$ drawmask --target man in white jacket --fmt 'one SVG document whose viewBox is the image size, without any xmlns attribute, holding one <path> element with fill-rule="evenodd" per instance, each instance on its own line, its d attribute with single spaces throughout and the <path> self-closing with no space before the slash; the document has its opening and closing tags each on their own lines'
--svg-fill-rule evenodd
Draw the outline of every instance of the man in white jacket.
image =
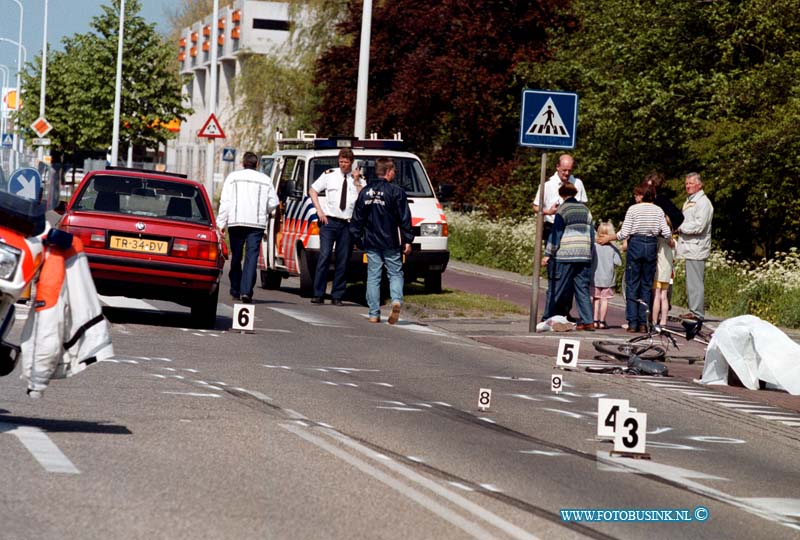
<svg viewBox="0 0 800 540">
<path fill-rule="evenodd" d="M 713 206 L 703 190 L 703 186 L 700 175 L 696 173 L 688 173 L 685 178 L 685 187 L 688 197 L 683 207 L 684 220 L 678 230 L 677 257 L 686 260 L 686 289 L 687 301 L 690 312 L 683 314 L 682 318 L 697 320 L 704 320 L 704 275 L 705 263 L 710 254 L 711 244 L 711 231 L 713 215 Z"/>
<path fill-rule="evenodd" d="M 230 294 L 235 299 L 240 299 L 245 303 L 251 303 L 255 283 L 259 248 L 269 215 L 277 208 L 279 201 L 269 176 L 257 171 L 258 159 L 254 153 L 246 152 L 243 157 L 243 169 L 232 172 L 225 179 L 222 190 L 217 220 L 219 229 L 223 232 L 228 231 L 231 253 L 229 277 L 230 281 Z M 244 251 L 244 265 L 241 264 Z"/>
</svg>

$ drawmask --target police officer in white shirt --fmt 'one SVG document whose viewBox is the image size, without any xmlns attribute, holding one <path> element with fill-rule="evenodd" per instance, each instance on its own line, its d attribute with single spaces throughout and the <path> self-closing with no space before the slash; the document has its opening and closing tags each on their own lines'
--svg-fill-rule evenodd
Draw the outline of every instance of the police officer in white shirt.
<svg viewBox="0 0 800 540">
<path fill-rule="evenodd" d="M 243 157 L 243 169 L 232 172 L 225 179 L 221 195 L 217 221 L 219 229 L 224 232 L 227 227 L 231 250 L 230 279 L 230 294 L 235 299 L 240 299 L 245 303 L 251 303 L 256 277 L 257 263 L 260 244 L 267 222 L 267 217 L 277 208 L 279 201 L 269 176 L 257 171 L 258 158 L 253 152 L 246 152 Z M 242 256 L 244 250 L 244 263 L 242 266 Z"/>
<path fill-rule="evenodd" d="M 574 168 L 574 160 L 572 156 L 568 154 L 564 154 L 560 156 L 555 173 L 545 182 L 544 189 L 544 206 L 543 217 L 544 221 L 543 232 L 543 241 L 547 242 L 552 225 L 554 221 L 554 217 L 559 205 L 563 202 L 558 193 L 559 188 L 563 183 L 568 181 L 577 187 L 578 192 L 575 198 L 579 202 L 588 203 L 588 199 L 582 180 L 571 175 Z M 532 206 L 535 213 L 539 212 L 538 199 L 539 190 L 537 187 L 536 196 Z"/>
<path fill-rule="evenodd" d="M 314 296 L 310 302 L 323 305 L 327 281 L 327 273 L 332 253 L 335 245 L 335 271 L 331 294 L 333 304 L 341 306 L 346 286 L 347 266 L 352 248 L 352 240 L 349 230 L 349 223 L 359 192 L 365 184 L 360 177 L 360 168 L 353 169 L 354 155 L 350 148 L 341 149 L 338 155 L 339 167 L 326 170 L 312 185 L 308 193 L 315 207 L 320 224 L 320 248 L 314 282 Z M 324 192 L 325 196 L 324 204 L 320 201 L 319 195 Z"/>
</svg>

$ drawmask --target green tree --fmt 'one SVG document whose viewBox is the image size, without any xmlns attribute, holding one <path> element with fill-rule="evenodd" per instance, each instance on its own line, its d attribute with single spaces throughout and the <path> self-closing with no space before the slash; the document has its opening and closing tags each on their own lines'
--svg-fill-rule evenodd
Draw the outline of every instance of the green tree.
<svg viewBox="0 0 800 540">
<path fill-rule="evenodd" d="M 112 0 L 112 5 L 101 6 L 102 14 L 94 17 L 90 25 L 94 32 L 64 38 L 64 52 L 48 50 L 48 84 L 46 90 L 46 115 L 53 126 L 51 134 L 55 150 L 95 149 L 107 147 L 111 143 L 113 132 L 114 95 L 119 19 L 119 0 Z M 167 45 L 155 30 L 155 25 L 146 23 L 139 14 L 140 0 L 128 0 L 126 4 L 120 125 L 120 140 L 152 148 L 175 136 L 163 125 L 175 119 L 182 119 L 191 111 L 181 104 L 180 82 L 174 67 L 175 48 Z M 38 57 L 23 76 L 23 92 L 28 96 L 38 96 L 42 59 Z M 38 117 L 38 109 L 30 98 L 19 114 L 21 125 L 28 126 Z"/>
<path fill-rule="evenodd" d="M 517 74 L 532 87 L 577 91 L 580 96 L 576 157 L 587 187 L 594 215 L 620 220 L 630 200 L 630 190 L 650 169 L 659 169 L 673 179 L 671 186 L 682 191 L 681 176 L 694 169 L 703 175 L 705 187 L 715 206 L 714 242 L 747 258 L 796 245 L 800 208 L 794 197 L 779 196 L 797 191 L 800 144 L 798 106 L 800 5 L 794 0 L 751 0 L 699 2 L 695 0 L 574 0 L 569 8 L 577 24 L 553 29 L 551 45 L 556 52 L 550 61 L 524 64 Z"/>
<path fill-rule="evenodd" d="M 454 184 L 460 202 L 485 204 L 487 192 L 497 196 L 497 204 L 488 205 L 496 211 L 507 202 L 508 176 L 517 163 L 519 106 L 522 84 L 515 74 L 519 62 L 542 60 L 547 53 L 545 28 L 564 24 L 555 11 L 565 1 L 481 0 L 466 2 L 451 0 L 433 3 L 423 0 L 399 0 L 392 2 L 376 2 L 373 9 L 367 129 L 387 136 L 399 130 L 409 146 L 425 158 L 427 168 L 436 182 Z M 349 39 L 327 50 L 317 65 L 318 84 L 321 89 L 320 132 L 346 135 L 353 132 L 357 67 L 360 42 L 361 4 L 358 0 L 349 2 L 349 15 L 339 27 L 339 33 Z"/>
</svg>

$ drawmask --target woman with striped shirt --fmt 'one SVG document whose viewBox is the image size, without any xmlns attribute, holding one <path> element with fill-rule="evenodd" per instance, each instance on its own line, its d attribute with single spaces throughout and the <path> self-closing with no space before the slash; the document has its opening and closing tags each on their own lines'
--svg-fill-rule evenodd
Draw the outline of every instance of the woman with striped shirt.
<svg viewBox="0 0 800 540">
<path fill-rule="evenodd" d="M 616 236 L 617 241 L 628 239 L 625 274 L 626 294 L 626 318 L 628 322 L 628 332 L 638 332 L 647 328 L 646 308 L 637 302 L 641 299 L 649 306 L 651 301 L 651 291 L 657 263 L 657 238 L 661 236 L 668 239 L 670 246 L 674 247 L 670 228 L 667 224 L 663 210 L 654 204 L 655 194 L 653 190 L 638 185 L 634 190 L 634 196 L 637 202 L 628 208 L 622 227 Z M 607 242 L 615 237 L 604 237 Z"/>
</svg>

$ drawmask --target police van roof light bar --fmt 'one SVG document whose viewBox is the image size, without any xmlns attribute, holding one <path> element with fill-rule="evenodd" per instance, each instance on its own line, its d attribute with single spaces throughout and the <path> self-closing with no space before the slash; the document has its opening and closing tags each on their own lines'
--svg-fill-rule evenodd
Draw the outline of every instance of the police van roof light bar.
<svg viewBox="0 0 800 540">
<path fill-rule="evenodd" d="M 376 133 L 371 133 L 369 139 L 358 139 L 354 137 L 339 136 L 327 138 L 317 138 L 315 134 L 298 131 L 297 138 L 283 138 L 281 133 L 276 133 L 276 140 L 279 150 L 294 149 L 315 149 L 319 150 L 326 149 L 357 148 L 368 149 L 403 150 L 403 142 L 400 133 L 394 134 L 392 139 L 378 139 Z"/>
</svg>

